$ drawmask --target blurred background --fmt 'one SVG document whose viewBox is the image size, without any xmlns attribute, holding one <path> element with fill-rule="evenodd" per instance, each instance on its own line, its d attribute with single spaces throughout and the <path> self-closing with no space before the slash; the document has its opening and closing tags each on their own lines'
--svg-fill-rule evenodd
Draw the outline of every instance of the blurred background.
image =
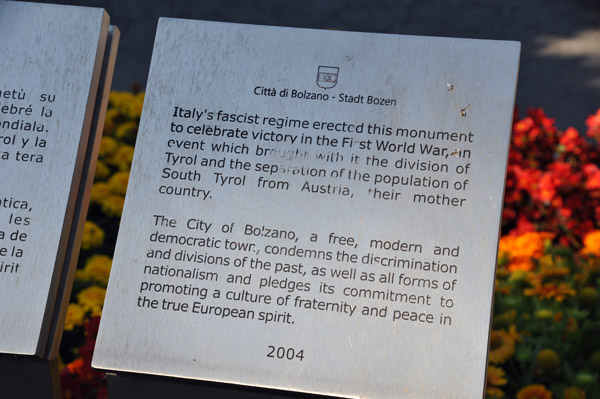
<svg viewBox="0 0 600 399">
<path fill-rule="evenodd" d="M 483 39 L 513 40 L 522 42 L 521 66 L 517 94 L 517 105 L 523 110 L 532 107 L 542 107 L 549 116 L 556 119 L 557 127 L 561 129 L 573 126 L 583 132 L 585 118 L 596 111 L 600 104 L 600 0 L 454 0 L 450 1 L 380 0 L 165 0 L 157 1 L 121 0 L 54 0 L 41 2 L 102 7 L 111 15 L 111 23 L 118 26 L 122 34 L 113 83 L 113 90 L 129 90 L 134 86 L 144 89 L 148 73 L 158 17 L 168 17 L 282 26 L 400 34 Z"/>
</svg>

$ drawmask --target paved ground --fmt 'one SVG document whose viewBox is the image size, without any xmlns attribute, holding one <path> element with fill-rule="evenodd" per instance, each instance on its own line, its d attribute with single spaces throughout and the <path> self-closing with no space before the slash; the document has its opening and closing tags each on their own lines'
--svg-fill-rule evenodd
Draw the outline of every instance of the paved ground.
<svg viewBox="0 0 600 399">
<path fill-rule="evenodd" d="M 522 42 L 521 70 L 518 86 L 517 103 L 522 109 L 530 107 L 543 107 L 549 116 L 556 118 L 559 128 L 565 128 L 570 125 L 583 129 L 585 117 L 600 108 L 600 0 L 439 0 L 431 1 L 403 0 L 169 0 L 150 1 L 130 0 L 69 0 L 41 1 L 45 2 L 103 7 L 110 13 L 112 23 L 118 25 L 122 33 L 113 88 L 123 90 L 128 89 L 134 84 L 145 86 L 157 20 L 160 16 L 272 25 L 418 35 L 513 40 Z"/>
</svg>

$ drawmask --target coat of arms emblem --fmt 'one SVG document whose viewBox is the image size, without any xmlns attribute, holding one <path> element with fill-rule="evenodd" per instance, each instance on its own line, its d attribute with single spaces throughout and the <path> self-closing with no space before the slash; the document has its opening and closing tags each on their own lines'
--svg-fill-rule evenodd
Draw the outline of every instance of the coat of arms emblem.
<svg viewBox="0 0 600 399">
<path fill-rule="evenodd" d="M 326 89 L 332 88 L 337 84 L 339 69 L 338 67 L 323 66 L 319 66 L 318 68 L 317 81 L 317 85 L 322 88 Z"/>
</svg>

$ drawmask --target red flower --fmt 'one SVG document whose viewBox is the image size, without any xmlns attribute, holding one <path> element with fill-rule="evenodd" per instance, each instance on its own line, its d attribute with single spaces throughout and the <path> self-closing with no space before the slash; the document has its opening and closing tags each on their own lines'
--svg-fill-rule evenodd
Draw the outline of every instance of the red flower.
<svg viewBox="0 0 600 399">
<path fill-rule="evenodd" d="M 527 111 L 528 116 L 529 116 L 535 120 L 537 124 L 542 125 L 543 128 L 547 130 L 557 130 L 554 126 L 555 120 L 547 117 L 544 112 L 542 108 L 532 108 Z"/>
<path fill-rule="evenodd" d="M 591 230 L 600 228 L 600 167 L 600 144 L 595 140 L 600 140 L 600 110 L 587 120 L 589 140 L 584 139 L 575 128 L 569 128 L 562 133 L 554 125 L 554 120 L 546 116 L 541 108 L 528 110 L 526 118 L 515 118 L 508 165 L 502 226 L 503 234 L 536 230 L 558 233 L 555 240 L 562 240 L 570 245 L 582 240 L 583 235 Z"/>
<path fill-rule="evenodd" d="M 585 188 L 589 190 L 593 190 L 600 189 L 600 169 L 596 165 L 592 164 L 587 164 L 583 166 L 583 171 L 586 177 Z"/>
<path fill-rule="evenodd" d="M 563 146 L 565 151 L 576 153 L 580 153 L 581 151 L 580 144 L 581 146 L 581 139 L 577 130 L 571 127 L 570 127 L 560 136 L 559 143 Z"/>
<path fill-rule="evenodd" d="M 599 108 L 595 115 L 590 115 L 586 120 L 586 126 L 588 127 L 587 136 L 592 137 L 596 139 L 600 138 L 600 110 Z"/>
<path fill-rule="evenodd" d="M 88 392 L 95 392 L 95 398 L 106 398 L 106 389 L 104 379 L 104 373 L 94 370 L 91 366 L 91 362 L 99 325 L 100 317 L 92 317 L 84 324 L 84 328 L 86 341 L 79 349 L 79 353 L 80 357 L 71 362 L 62 370 L 60 375 L 63 394 L 63 399 L 73 399 L 86 398 L 90 397 Z"/>
<path fill-rule="evenodd" d="M 516 188 L 526 190 L 532 192 L 536 189 L 538 185 L 538 181 L 541 179 L 542 171 L 535 169 L 524 169 L 518 166 L 514 166 L 511 171 L 515 174 L 516 180 Z"/>
</svg>

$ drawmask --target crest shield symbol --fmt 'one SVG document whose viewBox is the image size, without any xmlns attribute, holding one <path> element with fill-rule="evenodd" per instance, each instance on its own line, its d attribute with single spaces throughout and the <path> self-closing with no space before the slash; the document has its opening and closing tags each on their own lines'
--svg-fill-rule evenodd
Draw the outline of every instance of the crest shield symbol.
<svg viewBox="0 0 600 399">
<path fill-rule="evenodd" d="M 333 88 L 337 84 L 339 69 L 338 67 L 320 66 L 318 68 L 317 80 L 316 82 L 319 87 L 326 89 Z"/>
</svg>

